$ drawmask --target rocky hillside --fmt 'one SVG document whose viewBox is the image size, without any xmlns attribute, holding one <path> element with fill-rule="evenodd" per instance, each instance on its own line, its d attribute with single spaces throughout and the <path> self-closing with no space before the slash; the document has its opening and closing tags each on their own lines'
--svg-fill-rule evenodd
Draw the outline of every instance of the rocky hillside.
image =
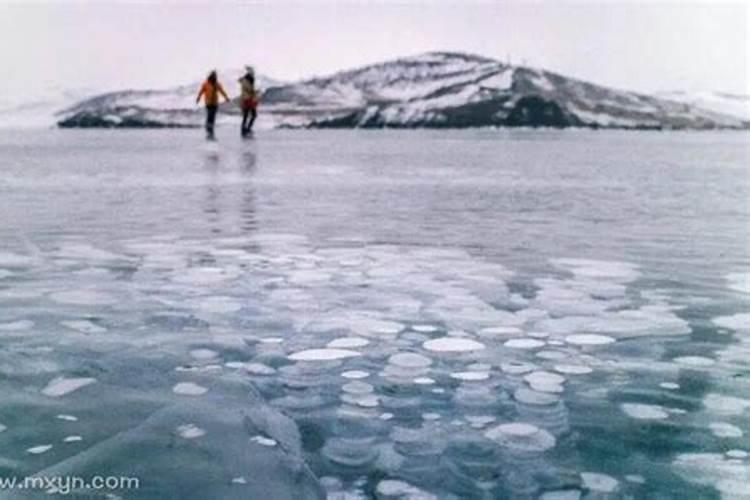
<svg viewBox="0 0 750 500">
<path fill-rule="evenodd" d="M 298 82 L 285 84 L 260 80 L 263 93 L 260 125 L 321 128 L 406 128 L 429 127 L 533 126 L 654 129 L 747 128 L 748 122 L 741 117 L 702 108 L 694 103 L 612 89 L 539 69 L 509 65 L 484 57 L 460 53 L 435 52 L 395 60 Z M 58 124 L 63 127 L 168 127 L 201 125 L 202 111 L 193 104 L 197 83 L 164 90 L 128 91 L 104 94 L 83 101 L 61 113 Z M 224 77 L 225 86 L 231 91 L 238 75 Z M 235 103 L 223 108 L 229 114 L 239 113 Z"/>
</svg>

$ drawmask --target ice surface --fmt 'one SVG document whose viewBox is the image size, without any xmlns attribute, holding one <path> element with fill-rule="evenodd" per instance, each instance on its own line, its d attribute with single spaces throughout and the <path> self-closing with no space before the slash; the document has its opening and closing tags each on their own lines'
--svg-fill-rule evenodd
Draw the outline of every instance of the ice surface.
<svg viewBox="0 0 750 500">
<path fill-rule="evenodd" d="M 111 295 L 101 291 L 93 290 L 71 290 L 69 291 L 55 292 L 49 296 L 53 301 L 64 304 L 91 306 L 98 306 L 111 305 L 116 303 L 116 298 Z"/>
</svg>

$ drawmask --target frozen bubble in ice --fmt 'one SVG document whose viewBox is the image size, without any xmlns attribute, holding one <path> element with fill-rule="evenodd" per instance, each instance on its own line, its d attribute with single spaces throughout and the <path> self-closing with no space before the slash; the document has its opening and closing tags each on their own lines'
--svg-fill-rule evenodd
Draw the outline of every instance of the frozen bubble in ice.
<svg viewBox="0 0 750 500">
<path fill-rule="evenodd" d="M 622 410 L 630 417 L 641 420 L 659 420 L 668 418 L 668 412 L 662 407 L 657 405 L 634 403 L 625 403 L 621 405 Z"/>
<path fill-rule="evenodd" d="M 328 361 L 360 356 L 362 354 L 354 350 L 338 349 L 310 349 L 297 352 L 289 356 L 289 359 L 295 361 Z"/>
<path fill-rule="evenodd" d="M 726 276 L 726 279 L 729 283 L 729 287 L 733 290 L 745 293 L 750 294 L 750 272 L 738 272 L 734 273 L 731 273 Z"/>
<path fill-rule="evenodd" d="M 263 337 L 258 339 L 260 343 L 267 344 L 280 344 L 284 342 L 284 338 L 280 337 Z"/>
<path fill-rule="evenodd" d="M 276 373 L 276 369 L 265 364 L 256 362 L 250 362 L 248 363 L 243 363 L 243 367 L 245 371 L 251 374 L 256 375 L 272 375 Z"/>
<path fill-rule="evenodd" d="M 356 332 L 364 334 L 371 333 L 387 335 L 394 335 L 399 333 L 405 329 L 404 325 L 400 323 L 391 321 L 368 319 L 357 323 L 352 327 Z"/>
<path fill-rule="evenodd" d="M 384 421 L 390 420 L 395 416 L 391 413 L 387 412 L 385 413 L 383 413 L 378 417 L 382 420 L 386 420 Z"/>
<path fill-rule="evenodd" d="M 371 384 L 355 380 L 346 384 L 342 386 L 342 391 L 351 394 L 357 394 L 359 395 L 364 394 L 368 394 L 373 392 L 374 388 Z"/>
<path fill-rule="evenodd" d="M 608 475 L 599 473 L 589 472 L 585 472 L 580 474 L 584 486 L 592 491 L 603 493 L 612 493 L 618 488 L 619 484 L 618 480 Z"/>
<path fill-rule="evenodd" d="M 183 382 L 176 384 L 173 388 L 173 392 L 177 394 L 189 396 L 199 396 L 205 394 L 208 390 L 207 388 L 191 382 Z"/>
<path fill-rule="evenodd" d="M 580 490 L 574 489 L 567 489 L 563 490 L 550 491 L 546 492 L 541 495 L 538 500 L 580 500 L 582 494 Z"/>
<path fill-rule="evenodd" d="M 639 484 L 643 484 L 645 483 L 645 479 L 643 476 L 630 474 L 625 476 L 625 480 L 632 483 Z"/>
<path fill-rule="evenodd" d="M 663 382 L 659 384 L 660 387 L 669 390 L 678 390 L 680 387 L 680 385 L 676 383 L 670 382 Z"/>
<path fill-rule="evenodd" d="M 388 363 L 403 368 L 423 369 L 428 367 L 432 364 L 432 360 L 425 356 L 419 354 L 407 352 L 402 352 L 393 355 L 388 358 Z"/>
<path fill-rule="evenodd" d="M 219 354 L 217 352 L 210 349 L 202 348 L 194 349 L 189 352 L 190 356 L 198 360 L 207 360 L 216 358 Z"/>
<path fill-rule="evenodd" d="M 412 330 L 422 333 L 431 333 L 435 332 L 439 329 L 438 328 L 432 325 L 422 324 L 418 325 L 412 325 Z"/>
<path fill-rule="evenodd" d="M 539 385 L 543 386 L 554 385 L 561 385 L 566 381 L 565 377 L 551 372 L 543 371 L 535 371 L 525 376 L 524 375 L 524 380 L 531 385 Z"/>
<path fill-rule="evenodd" d="M 81 388 L 96 382 L 96 378 L 88 378 L 84 377 L 80 378 L 71 378 L 57 377 L 48 383 L 46 387 L 41 392 L 46 395 L 52 397 L 59 397 L 77 390 Z"/>
<path fill-rule="evenodd" d="M 371 342 L 365 338 L 359 337 L 342 337 L 330 341 L 327 345 L 328 348 L 357 348 L 366 346 Z"/>
<path fill-rule="evenodd" d="M 569 354 L 561 351 L 551 350 L 543 350 L 535 353 L 535 356 L 542 359 L 551 360 L 559 360 L 564 359 L 569 357 Z"/>
<path fill-rule="evenodd" d="M 716 361 L 708 357 L 698 356 L 681 356 L 673 359 L 673 363 L 674 362 L 680 365 L 690 366 L 695 367 L 705 367 L 713 365 Z"/>
<path fill-rule="evenodd" d="M 238 476 L 240 477 L 235 477 L 231 479 L 231 482 L 234 484 L 246 484 L 247 482 L 247 480 L 242 476 Z"/>
<path fill-rule="evenodd" d="M 269 447 L 273 447 L 277 445 L 277 441 L 271 438 L 260 435 L 257 435 L 250 438 L 250 441 L 254 442 L 263 446 Z"/>
<path fill-rule="evenodd" d="M 467 368 L 472 371 L 489 371 L 492 369 L 492 365 L 491 365 L 487 363 L 473 363 L 469 365 L 468 364 Z"/>
<path fill-rule="evenodd" d="M 88 320 L 71 320 L 67 321 L 61 321 L 60 324 L 70 329 L 83 333 L 90 334 L 94 334 L 103 333 L 107 331 L 107 329 L 92 322 Z"/>
<path fill-rule="evenodd" d="M 414 384 L 421 385 L 432 385 L 436 383 L 437 382 L 433 379 L 429 377 L 418 377 L 413 380 Z"/>
<path fill-rule="evenodd" d="M 625 283 L 637 279 L 639 275 L 638 266 L 626 262 L 571 258 L 551 259 L 553 265 L 569 270 L 578 278 L 588 278 L 597 280 L 602 279 L 610 279 L 618 282 Z"/>
<path fill-rule="evenodd" d="M 614 338 L 608 336 L 597 334 L 576 334 L 565 337 L 565 341 L 570 344 L 577 345 L 604 345 L 609 344 L 615 342 Z"/>
<path fill-rule="evenodd" d="M 242 310 L 242 304 L 238 301 L 230 297 L 220 296 L 216 296 L 203 299 L 198 303 L 198 309 L 203 312 L 211 314 L 228 314 Z"/>
<path fill-rule="evenodd" d="M 519 327 L 498 326 L 493 327 L 489 327 L 481 329 L 477 334 L 481 337 L 490 338 L 499 337 L 516 336 L 521 335 L 522 331 Z"/>
<path fill-rule="evenodd" d="M 467 352 L 480 350 L 485 348 L 484 344 L 464 337 L 442 337 L 424 342 L 423 347 L 427 350 L 435 352 Z"/>
<path fill-rule="evenodd" d="M 209 267 L 196 267 L 180 271 L 181 273 L 174 278 L 174 282 L 190 285 L 211 285 L 220 283 L 237 278 L 239 274 L 238 270 Z"/>
<path fill-rule="evenodd" d="M 79 442 L 83 440 L 84 439 L 80 436 L 76 435 L 70 435 L 72 436 L 68 436 L 63 439 L 63 442 L 68 443 L 75 442 Z"/>
<path fill-rule="evenodd" d="M 31 454 L 41 454 L 46 452 L 52 449 L 53 445 L 49 444 L 45 445 L 41 445 L 29 448 L 26 451 Z"/>
<path fill-rule="evenodd" d="M 325 272 L 312 269 L 307 270 L 292 271 L 288 276 L 288 281 L 293 284 L 302 285 L 312 284 L 325 282 L 331 280 L 331 274 Z"/>
<path fill-rule="evenodd" d="M 111 305 L 117 302 L 116 298 L 106 293 L 93 290 L 69 290 L 50 294 L 50 299 L 61 304 L 92 306 L 98 306 Z"/>
<path fill-rule="evenodd" d="M 530 338 L 517 338 L 506 341 L 504 344 L 505 347 L 517 349 L 534 349 L 542 347 L 546 345 L 546 342 L 542 340 Z"/>
<path fill-rule="evenodd" d="M 554 447 L 556 443 L 556 439 L 549 432 L 529 423 L 521 422 L 507 423 L 501 424 L 485 432 L 484 435 L 489 439 L 496 442 L 502 446 L 518 450 L 540 452 L 545 451 Z"/>
<path fill-rule="evenodd" d="M 426 413 L 422 413 L 422 418 L 423 420 L 432 421 L 438 420 L 442 417 L 439 413 L 429 412 L 424 412 Z"/>
<path fill-rule="evenodd" d="M 33 328 L 34 322 L 30 320 L 19 320 L 11 322 L 0 323 L 0 331 L 24 331 Z"/>
<path fill-rule="evenodd" d="M 750 313 L 739 313 L 728 316 L 721 316 L 713 319 L 712 322 L 717 326 L 730 329 L 735 331 L 750 332 Z"/>
<path fill-rule="evenodd" d="M 0 266 L 8 268 L 21 268 L 29 266 L 34 263 L 34 259 L 31 257 L 19 254 L 8 252 L 0 252 Z"/>
<path fill-rule="evenodd" d="M 733 449 L 726 452 L 726 456 L 730 458 L 737 459 L 743 459 L 747 458 L 750 454 L 749 455 L 747 451 L 737 449 Z"/>
<path fill-rule="evenodd" d="M 750 400 L 737 397 L 721 395 L 721 394 L 712 393 L 704 397 L 703 403 L 706 408 L 714 413 L 729 415 L 740 415 L 748 408 L 750 408 Z"/>
<path fill-rule="evenodd" d="M 376 488 L 376 495 L 379 500 L 402 500 L 406 499 L 415 500 L 436 500 L 437 497 L 416 487 L 404 481 L 387 479 L 379 482 Z"/>
<path fill-rule="evenodd" d="M 512 375 L 521 375 L 533 371 L 536 367 L 535 365 L 528 363 L 517 361 L 509 361 L 507 362 L 501 363 L 500 367 L 503 372 Z"/>
<path fill-rule="evenodd" d="M 350 370 L 341 373 L 341 377 L 349 379 L 360 379 L 369 377 L 370 373 L 366 371 L 358 370 Z"/>
<path fill-rule="evenodd" d="M 717 437 L 724 438 L 738 438 L 743 437 L 744 433 L 740 428 L 736 426 L 729 423 L 723 422 L 713 422 L 709 424 L 709 428 L 713 435 Z"/>
<path fill-rule="evenodd" d="M 0 433 L 5 432 L 3 431 L 7 430 L 7 426 L 1 423 L 0 424 Z"/>
<path fill-rule="evenodd" d="M 584 365 L 561 364 L 554 366 L 554 370 L 560 373 L 572 375 L 579 375 L 588 374 L 592 372 L 592 368 Z"/>
<path fill-rule="evenodd" d="M 560 401 L 559 397 L 553 394 L 541 392 L 526 388 L 519 388 L 514 393 L 514 399 L 520 403 L 535 406 L 547 406 L 556 404 Z"/>
<path fill-rule="evenodd" d="M 55 418 L 66 421 L 78 421 L 78 418 L 72 415 L 64 414 L 57 414 Z"/>
<path fill-rule="evenodd" d="M 450 374 L 450 377 L 458 380 L 465 381 L 482 381 L 490 379 L 490 373 L 483 371 L 464 371 L 462 372 L 454 372 Z"/>
<path fill-rule="evenodd" d="M 469 415 L 465 418 L 473 428 L 479 429 L 485 427 L 496 420 L 496 417 L 489 415 Z"/>
<path fill-rule="evenodd" d="M 15 276 L 16 273 L 13 272 L 6 269 L 0 269 L 0 279 L 3 279 Z"/>
<path fill-rule="evenodd" d="M 721 494 L 721 499 L 733 499 L 746 498 L 750 497 L 750 485 L 743 477 L 743 480 L 731 479 L 721 479 L 716 484 L 716 488 Z"/>
<path fill-rule="evenodd" d="M 355 404 L 358 406 L 366 408 L 373 408 L 379 406 L 379 400 L 377 396 L 373 395 L 369 395 L 357 398 Z"/>
<path fill-rule="evenodd" d="M 204 430 L 191 423 L 178 426 L 177 429 L 178 434 L 183 438 L 188 439 L 194 439 L 202 436 L 206 434 Z"/>
<path fill-rule="evenodd" d="M 531 332 L 528 332 L 527 335 L 529 337 L 541 339 L 544 339 L 549 338 L 549 333 L 545 332 L 535 331 Z"/>
</svg>

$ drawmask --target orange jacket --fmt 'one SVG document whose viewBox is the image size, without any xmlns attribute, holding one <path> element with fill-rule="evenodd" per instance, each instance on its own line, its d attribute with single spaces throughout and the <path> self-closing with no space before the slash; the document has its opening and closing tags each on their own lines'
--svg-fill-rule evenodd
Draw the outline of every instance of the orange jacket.
<svg viewBox="0 0 750 500">
<path fill-rule="evenodd" d="M 201 87 L 196 101 L 200 101 L 203 96 L 206 106 L 215 106 L 219 104 L 218 97 L 220 93 L 228 102 L 229 98 L 218 80 L 215 86 L 210 81 L 206 80 Z"/>
</svg>

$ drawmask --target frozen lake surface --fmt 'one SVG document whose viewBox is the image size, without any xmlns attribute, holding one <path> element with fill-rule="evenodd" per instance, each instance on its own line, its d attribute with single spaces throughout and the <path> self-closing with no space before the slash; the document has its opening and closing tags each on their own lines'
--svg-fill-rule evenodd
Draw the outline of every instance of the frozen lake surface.
<svg viewBox="0 0 750 500">
<path fill-rule="evenodd" d="M 750 498 L 750 257 L 748 235 L 750 188 L 748 134 L 566 131 L 455 131 L 449 132 L 273 131 L 243 142 L 225 127 L 217 144 L 204 143 L 198 131 L 2 131 L 0 144 L 0 475 L 126 475 L 140 478 L 138 491 L 107 492 L 138 499 L 357 498 L 669 499 Z"/>
</svg>

